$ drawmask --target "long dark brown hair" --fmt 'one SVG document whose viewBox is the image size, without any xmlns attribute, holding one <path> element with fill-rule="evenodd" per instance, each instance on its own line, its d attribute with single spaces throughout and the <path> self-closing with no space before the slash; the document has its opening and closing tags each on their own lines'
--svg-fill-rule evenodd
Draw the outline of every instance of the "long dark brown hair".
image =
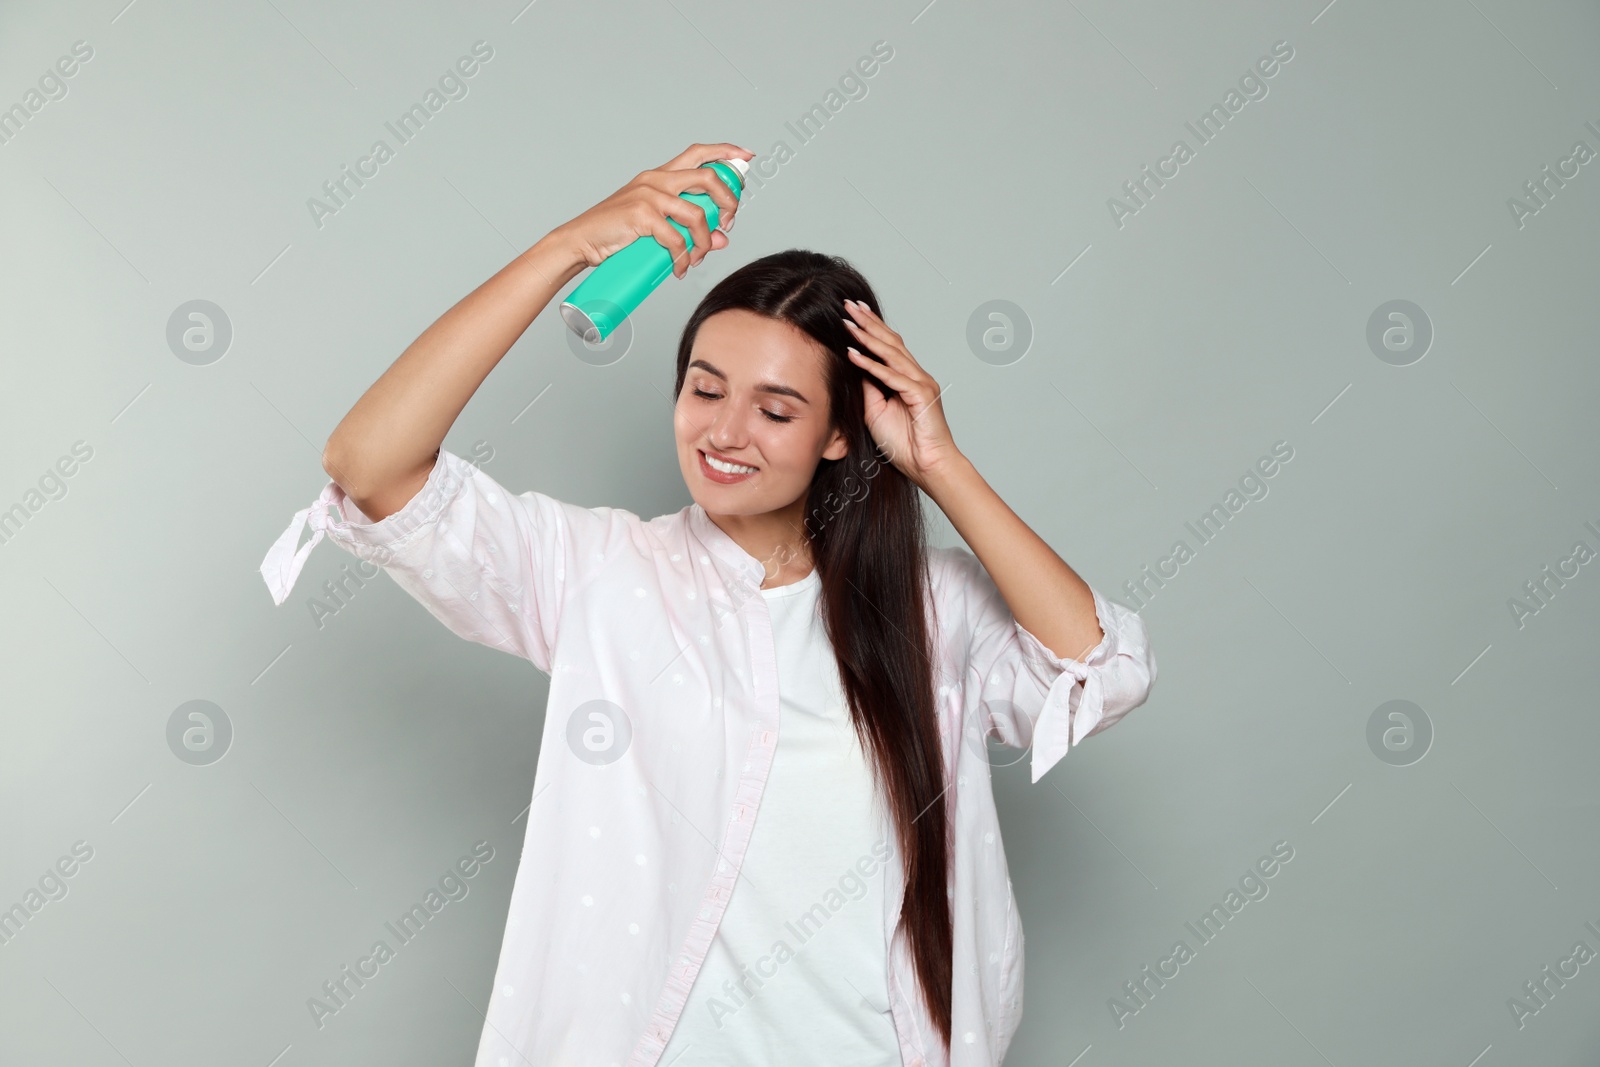
<svg viewBox="0 0 1600 1067">
<path fill-rule="evenodd" d="M 865 377 L 890 398 L 894 393 L 851 362 L 844 349 L 850 344 L 877 360 L 842 324 L 844 298 L 855 299 L 885 317 L 873 290 L 863 276 L 843 258 L 791 248 L 760 258 L 734 271 L 703 298 L 684 327 L 677 355 L 674 397 L 681 395 L 695 337 L 707 317 L 728 309 L 743 309 L 790 324 L 817 341 L 826 352 L 825 371 L 832 422 L 847 438 L 849 453 L 839 460 L 820 459 L 807 493 L 805 532 L 820 579 L 822 614 L 862 751 L 872 753 L 876 784 L 895 822 L 907 881 L 903 910 L 922 994 L 948 1048 L 951 1027 L 952 931 L 947 883 L 950 849 L 943 766 L 936 715 L 931 642 L 925 606 L 930 593 L 925 582 L 926 540 L 919 488 L 889 462 L 868 431 L 861 382 Z"/>
</svg>

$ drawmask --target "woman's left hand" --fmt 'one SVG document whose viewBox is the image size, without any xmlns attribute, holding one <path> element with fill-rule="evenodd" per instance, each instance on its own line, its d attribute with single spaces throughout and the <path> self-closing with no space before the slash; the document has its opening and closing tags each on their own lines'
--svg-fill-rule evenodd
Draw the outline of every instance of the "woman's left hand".
<svg viewBox="0 0 1600 1067">
<path fill-rule="evenodd" d="M 846 301 L 846 327 L 868 351 L 885 361 L 881 363 L 852 348 L 848 357 L 898 395 L 888 399 L 868 380 L 863 380 L 866 422 L 874 439 L 895 467 L 926 491 L 929 479 L 961 458 L 942 410 L 939 384 L 922 368 L 906 348 L 901 335 L 890 329 L 867 305 Z"/>
</svg>

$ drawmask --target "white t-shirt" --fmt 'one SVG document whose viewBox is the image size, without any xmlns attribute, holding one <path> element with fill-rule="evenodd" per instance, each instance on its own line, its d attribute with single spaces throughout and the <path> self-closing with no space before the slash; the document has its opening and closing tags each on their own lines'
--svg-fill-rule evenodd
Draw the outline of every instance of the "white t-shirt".
<svg viewBox="0 0 1600 1067">
<path fill-rule="evenodd" d="M 659 1062 L 662 1067 L 900 1067 L 902 1061 L 887 994 L 888 938 L 884 916 L 885 863 L 899 864 L 898 843 L 874 785 L 871 767 L 852 726 L 833 654 L 819 612 L 820 577 L 815 569 L 797 583 L 761 590 L 770 612 L 777 655 L 781 712 L 773 766 L 760 803 L 743 867 L 710 949 Z"/>
</svg>

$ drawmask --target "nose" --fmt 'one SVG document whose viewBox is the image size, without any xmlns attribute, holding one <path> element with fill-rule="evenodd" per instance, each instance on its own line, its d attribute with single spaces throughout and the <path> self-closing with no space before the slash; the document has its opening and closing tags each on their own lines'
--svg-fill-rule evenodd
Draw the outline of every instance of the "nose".
<svg viewBox="0 0 1600 1067">
<path fill-rule="evenodd" d="M 747 413 L 734 406 L 722 404 L 706 430 L 706 437 L 712 448 L 731 455 L 748 443 Z"/>
</svg>

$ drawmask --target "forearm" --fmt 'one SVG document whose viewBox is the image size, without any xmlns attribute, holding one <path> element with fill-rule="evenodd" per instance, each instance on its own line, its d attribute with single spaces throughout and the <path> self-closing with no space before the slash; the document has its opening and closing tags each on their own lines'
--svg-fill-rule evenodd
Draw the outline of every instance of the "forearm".
<svg viewBox="0 0 1600 1067">
<path fill-rule="evenodd" d="M 546 236 L 454 305 L 423 332 L 358 400 L 330 436 L 322 456 L 325 469 L 368 518 L 380 519 L 398 510 L 423 486 L 439 446 L 468 401 L 504 355 L 551 300 L 586 265 L 557 230 Z"/>
<path fill-rule="evenodd" d="M 1002 499 L 964 455 L 946 469 L 931 477 L 923 488 L 932 497 L 990 575 L 1017 621 L 1060 657 L 1082 660 L 1103 638 L 1090 587 Z"/>
</svg>

